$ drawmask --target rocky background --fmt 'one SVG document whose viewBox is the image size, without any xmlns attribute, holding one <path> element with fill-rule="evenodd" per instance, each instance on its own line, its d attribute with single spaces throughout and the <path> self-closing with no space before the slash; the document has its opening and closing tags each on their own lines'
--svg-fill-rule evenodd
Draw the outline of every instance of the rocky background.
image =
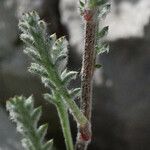
<svg viewBox="0 0 150 150">
<path fill-rule="evenodd" d="M 110 31 L 107 39 L 110 43 L 110 54 L 104 54 L 96 60 L 103 64 L 103 68 L 96 71 L 94 79 L 93 118 L 93 140 L 88 150 L 146 150 L 150 149 L 150 65 L 150 24 L 149 20 L 150 14 L 150 0 L 112 0 L 112 11 L 104 23 L 110 26 Z M 47 90 L 42 85 L 39 78 L 27 72 L 27 68 L 31 60 L 23 54 L 23 46 L 19 39 L 19 33 L 17 25 L 20 17 L 22 13 L 34 9 L 38 11 L 40 15 L 48 24 L 49 34 L 56 32 L 58 36 L 66 35 L 71 44 L 70 51 L 70 60 L 68 67 L 74 70 L 79 70 L 81 65 L 81 60 L 83 37 L 83 24 L 81 19 L 77 12 L 77 4 L 75 0 L 1 0 L 0 3 L 0 150 L 22 150 L 20 143 L 20 137 L 17 133 L 15 127 L 8 118 L 8 115 L 5 109 L 5 102 L 11 97 L 15 95 L 23 95 L 28 96 L 33 94 L 35 98 L 35 105 L 43 105 L 43 116 L 40 122 L 49 122 L 49 128 L 47 138 L 54 138 L 55 145 L 58 150 L 65 150 L 61 131 L 58 118 L 54 107 L 43 101 L 41 94 Z M 72 126 L 74 137 L 75 139 L 76 129 L 73 121 L 72 120 Z M 79 82 L 74 82 L 73 85 L 79 84 Z"/>
</svg>

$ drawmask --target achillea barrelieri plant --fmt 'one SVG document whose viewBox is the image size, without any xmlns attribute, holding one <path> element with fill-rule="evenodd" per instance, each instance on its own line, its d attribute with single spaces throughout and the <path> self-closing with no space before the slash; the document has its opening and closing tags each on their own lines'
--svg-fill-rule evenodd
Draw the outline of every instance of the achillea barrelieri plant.
<svg viewBox="0 0 150 150">
<path fill-rule="evenodd" d="M 57 39 L 56 34 L 48 36 L 46 32 L 46 23 L 40 19 L 37 13 L 33 11 L 25 14 L 23 16 L 19 23 L 19 27 L 22 32 L 20 38 L 25 43 L 26 47 L 24 52 L 32 58 L 33 62 L 28 70 L 32 73 L 39 75 L 44 85 L 50 89 L 48 93 L 43 94 L 44 98 L 49 102 L 55 105 L 59 116 L 65 141 L 67 150 L 87 150 L 88 145 L 91 141 L 92 134 L 91 127 L 92 93 L 92 83 L 93 73 L 95 69 L 100 67 L 102 65 L 96 64 L 96 59 L 97 55 L 109 51 L 109 47 L 107 43 L 103 42 L 103 39 L 106 35 L 108 31 L 108 27 L 105 27 L 99 30 L 99 21 L 109 12 L 110 8 L 110 4 L 105 0 L 85 0 L 85 2 L 79 1 L 81 15 L 83 18 L 85 25 L 85 38 L 83 54 L 83 59 L 81 75 L 81 88 L 68 89 L 71 80 L 75 79 L 78 73 L 79 72 L 73 71 L 69 71 L 66 67 L 68 59 L 68 44 L 67 40 L 63 37 Z M 23 136 L 22 144 L 26 150 L 53 150 L 52 141 L 46 142 L 43 141 L 47 128 L 47 125 L 43 125 L 37 128 L 37 123 L 41 114 L 41 107 L 33 109 L 33 98 L 31 97 L 27 98 L 23 97 L 16 97 L 7 102 L 7 109 L 9 110 L 10 114 L 12 120 L 17 123 L 17 129 Z M 77 124 L 78 132 L 77 136 L 77 140 L 75 146 L 73 144 L 68 115 L 68 111 L 72 114 Z M 81 104 L 79 108 L 74 100 L 76 97 L 80 97 Z"/>
</svg>

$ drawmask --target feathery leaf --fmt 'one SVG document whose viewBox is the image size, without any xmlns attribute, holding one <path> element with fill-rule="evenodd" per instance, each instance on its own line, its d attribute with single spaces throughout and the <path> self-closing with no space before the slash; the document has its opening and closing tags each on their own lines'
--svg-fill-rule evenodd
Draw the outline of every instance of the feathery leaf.
<svg viewBox="0 0 150 150">
<path fill-rule="evenodd" d="M 74 115 L 75 119 L 77 120 L 79 124 L 84 124 L 88 121 L 87 120 L 76 104 L 71 98 L 71 95 L 69 95 L 69 90 L 67 86 L 66 85 L 73 79 L 74 79 L 77 73 L 75 72 L 70 72 L 68 71 L 62 79 L 62 75 L 66 69 L 66 67 L 68 60 L 68 42 L 65 37 L 56 38 L 56 34 L 49 36 L 46 33 L 46 23 L 41 20 L 40 19 L 36 12 L 29 12 L 31 13 L 26 13 L 22 18 L 19 23 L 19 26 L 22 32 L 21 36 L 27 48 L 25 51 L 28 55 L 30 55 L 35 63 L 31 64 L 31 66 L 29 69 L 30 72 L 35 73 L 41 76 L 42 82 L 52 90 L 56 89 L 56 90 L 60 91 L 61 97 L 63 97 L 66 107 L 70 109 Z"/>
<path fill-rule="evenodd" d="M 73 98 L 74 99 L 80 96 L 81 92 L 81 88 L 76 88 L 72 90 L 70 90 L 70 94 Z"/>
<path fill-rule="evenodd" d="M 103 53 L 106 52 L 108 53 L 109 51 L 109 44 L 104 42 L 105 43 L 101 43 L 97 46 L 96 47 L 96 51 L 98 55 Z"/>
<path fill-rule="evenodd" d="M 107 26 L 105 27 L 99 32 L 97 36 L 99 37 L 97 38 L 102 38 L 106 36 L 108 33 L 108 31 L 109 27 Z"/>
<path fill-rule="evenodd" d="M 32 96 L 27 99 L 26 98 L 21 96 L 19 97 L 16 96 L 8 101 L 7 102 L 6 106 L 8 111 L 9 111 L 11 119 L 17 124 L 17 128 L 20 133 L 21 133 L 23 137 L 22 142 L 23 147 L 27 150 L 46 150 L 43 148 L 44 138 L 44 134 L 45 136 L 47 126 L 45 125 L 43 125 L 38 128 L 37 127 L 38 122 L 39 118 L 41 115 L 41 107 L 35 108 L 34 109 L 33 98 Z M 51 145 L 48 146 L 49 150 L 53 150 L 52 149 Z"/>
</svg>

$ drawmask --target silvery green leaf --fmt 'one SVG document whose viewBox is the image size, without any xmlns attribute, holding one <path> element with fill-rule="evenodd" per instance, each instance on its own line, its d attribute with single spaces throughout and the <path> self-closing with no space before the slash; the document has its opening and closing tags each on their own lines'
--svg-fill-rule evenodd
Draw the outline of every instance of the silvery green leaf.
<svg viewBox="0 0 150 150">
<path fill-rule="evenodd" d="M 40 20 L 40 18 L 36 11 L 33 11 L 26 14 L 33 18 L 34 21 L 36 22 Z"/>
<path fill-rule="evenodd" d="M 99 0 L 89 0 L 89 7 L 92 9 L 97 6 L 97 1 Z"/>
<path fill-rule="evenodd" d="M 54 44 L 52 50 L 52 55 L 51 53 L 53 60 L 53 62 L 55 62 L 59 55 L 67 54 L 68 52 L 68 43 L 66 39 L 64 38 L 66 37 L 62 37 L 58 39 L 57 39 Z"/>
<path fill-rule="evenodd" d="M 85 5 L 81 0 L 79 0 L 80 6 L 81 7 L 83 8 Z"/>
<path fill-rule="evenodd" d="M 99 15 L 100 18 L 105 18 L 106 16 L 110 11 L 111 5 L 109 4 L 104 5 L 101 9 L 100 8 Z"/>
<path fill-rule="evenodd" d="M 89 0 L 90 9 L 91 7 L 92 9 L 98 6 L 102 6 L 107 3 L 108 0 Z"/>
<path fill-rule="evenodd" d="M 38 123 L 40 116 L 41 118 L 42 110 L 41 106 L 36 108 L 35 108 L 31 114 L 31 116 L 33 123 L 36 128 L 37 125 L 37 121 Z"/>
<path fill-rule="evenodd" d="M 33 110 L 34 105 L 33 104 L 33 96 L 30 96 L 30 97 L 26 99 L 25 103 L 25 107 L 30 111 Z"/>
<path fill-rule="evenodd" d="M 44 99 L 53 104 L 55 104 L 55 97 L 52 95 L 48 93 L 44 93 L 46 94 L 43 94 Z"/>
<path fill-rule="evenodd" d="M 99 68 L 98 69 L 102 67 L 102 65 L 100 64 L 95 64 L 95 68 Z"/>
<path fill-rule="evenodd" d="M 61 74 L 61 79 L 63 80 L 65 77 L 68 71 L 67 70 L 66 68 Z"/>
<path fill-rule="evenodd" d="M 63 79 L 62 79 L 65 85 L 66 84 L 67 85 L 71 80 L 75 79 L 78 73 L 79 72 L 74 71 L 71 71 L 67 72 Z"/>
<path fill-rule="evenodd" d="M 56 66 L 60 65 L 60 62 L 61 64 L 64 59 L 67 59 L 68 56 L 65 54 L 61 54 L 63 55 L 59 55 L 56 60 L 55 64 Z"/>
<path fill-rule="evenodd" d="M 109 1 L 107 0 L 97 0 L 97 5 L 100 6 L 101 6 L 107 3 Z"/>
<path fill-rule="evenodd" d="M 53 140 L 50 140 L 43 145 L 43 150 L 53 150 Z"/>
<path fill-rule="evenodd" d="M 28 47 L 27 46 L 24 50 L 25 55 L 26 54 L 33 59 L 33 60 L 38 62 L 41 63 L 41 59 L 39 53 L 32 48 Z"/>
<path fill-rule="evenodd" d="M 60 55 L 59 55 L 55 62 L 55 65 L 57 69 L 59 74 L 63 73 L 62 72 L 62 70 L 63 72 L 66 67 L 68 60 L 68 56 L 66 54 L 62 54 Z"/>
<path fill-rule="evenodd" d="M 41 21 L 38 21 L 38 24 L 40 28 L 44 31 L 46 30 L 46 24 L 43 20 L 39 20 Z"/>
<path fill-rule="evenodd" d="M 57 38 L 56 33 L 55 33 L 51 35 L 50 35 L 48 39 L 48 41 L 50 45 L 51 48 L 54 44 Z"/>
<path fill-rule="evenodd" d="M 23 147 L 28 150 L 43 150 L 43 145 L 47 145 L 48 144 L 44 142 L 44 136 L 46 132 L 47 126 L 45 125 L 43 125 L 38 128 L 37 127 L 38 122 L 42 112 L 40 107 L 34 109 L 33 106 L 34 105 L 32 100 L 33 100 L 32 96 L 27 99 L 24 97 L 20 96 L 20 97 L 17 96 L 7 101 L 7 109 L 10 113 L 11 118 L 17 125 L 17 129 L 21 134 L 23 138 L 22 143 Z M 32 106 L 29 106 L 30 105 Z"/>
<path fill-rule="evenodd" d="M 99 32 L 97 36 L 99 37 L 97 38 L 102 38 L 106 36 L 108 33 L 109 26 L 104 27 L 100 32 Z"/>
<path fill-rule="evenodd" d="M 69 92 L 72 98 L 74 99 L 80 96 L 81 92 L 81 88 L 76 88 L 74 89 Z"/>
<path fill-rule="evenodd" d="M 28 70 L 29 70 L 29 72 L 39 75 L 43 77 L 47 77 L 48 75 L 48 74 L 45 68 L 44 68 L 40 65 L 36 63 L 31 63 L 31 65 Z"/>
<path fill-rule="evenodd" d="M 43 77 L 41 77 L 42 83 L 44 83 L 45 87 L 46 87 L 50 88 L 55 89 L 55 83 L 52 82 L 54 81 L 47 79 L 49 78 Z"/>
<path fill-rule="evenodd" d="M 48 124 L 44 124 L 42 125 L 37 129 L 37 133 L 41 140 L 42 141 L 43 141 L 45 136 L 47 132 L 48 126 Z"/>
<path fill-rule="evenodd" d="M 19 21 L 19 29 L 24 32 L 26 32 L 30 27 L 28 23 L 26 22 Z"/>
<path fill-rule="evenodd" d="M 34 41 L 33 37 L 27 34 L 21 34 L 20 37 L 22 41 L 28 45 L 33 45 L 35 41 Z"/>
<path fill-rule="evenodd" d="M 27 149 L 25 150 L 30 150 L 34 149 L 34 148 L 30 140 L 25 138 L 24 137 L 21 141 L 23 148 Z"/>
<path fill-rule="evenodd" d="M 106 52 L 108 53 L 109 51 L 109 44 L 107 43 L 100 43 L 100 44 L 96 46 L 96 51 L 98 55 L 103 53 Z"/>
</svg>

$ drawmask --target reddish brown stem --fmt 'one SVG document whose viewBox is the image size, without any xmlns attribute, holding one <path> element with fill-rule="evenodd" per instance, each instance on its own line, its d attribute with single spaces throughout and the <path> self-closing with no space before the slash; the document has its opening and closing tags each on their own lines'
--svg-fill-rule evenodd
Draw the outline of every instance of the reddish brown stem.
<svg viewBox="0 0 150 150">
<path fill-rule="evenodd" d="M 90 143 L 92 135 L 91 126 L 91 121 L 92 103 L 92 81 L 95 64 L 95 47 L 96 37 L 97 25 L 97 21 L 95 20 L 96 16 L 96 10 L 86 10 L 85 13 L 87 14 L 83 14 L 85 21 L 86 21 L 85 26 L 86 27 L 85 32 L 85 43 L 84 48 L 82 65 L 81 80 L 81 92 L 82 90 L 81 97 L 81 109 L 83 113 L 89 121 L 89 123 L 84 126 L 79 126 L 78 129 L 78 133 L 76 146 L 76 150 L 86 150 L 89 143 Z"/>
</svg>

